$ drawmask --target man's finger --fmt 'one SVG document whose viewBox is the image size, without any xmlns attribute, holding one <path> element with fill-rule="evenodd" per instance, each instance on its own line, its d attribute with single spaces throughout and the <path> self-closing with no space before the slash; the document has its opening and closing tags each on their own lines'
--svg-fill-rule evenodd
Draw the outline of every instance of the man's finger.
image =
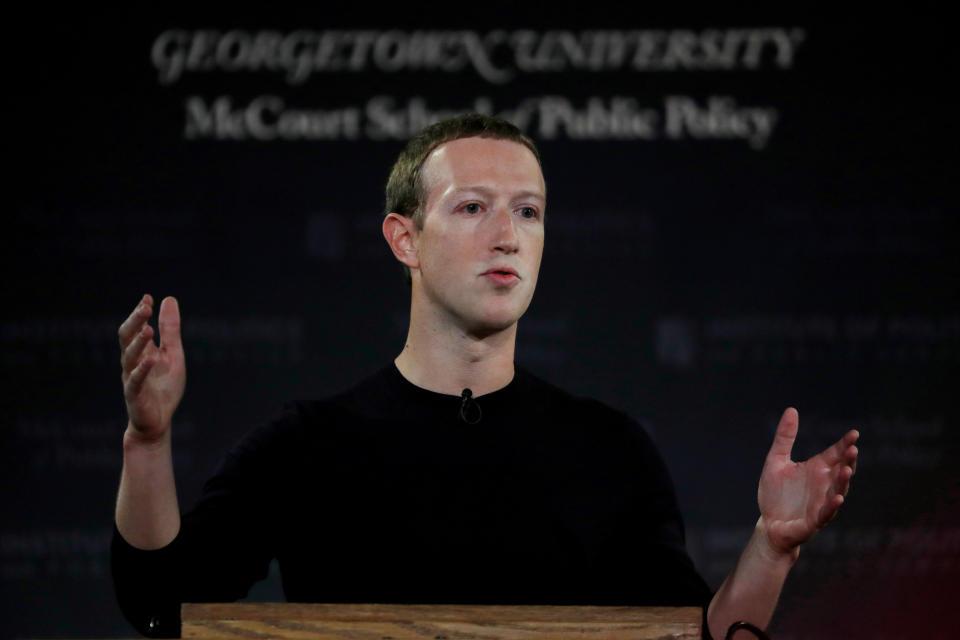
<svg viewBox="0 0 960 640">
<path fill-rule="evenodd" d="M 831 495 L 833 496 L 828 496 L 818 515 L 818 528 L 822 528 L 836 517 L 844 501 L 843 495 Z"/>
<path fill-rule="evenodd" d="M 121 324 L 118 330 L 118 336 L 121 349 L 125 349 L 136 336 L 142 326 L 152 314 L 152 298 L 147 293 L 141 300 L 125 321 Z"/>
<path fill-rule="evenodd" d="M 834 465 L 843 462 L 848 461 L 850 448 L 856 441 L 860 434 L 855 430 L 851 430 L 839 440 L 824 451 L 824 459 L 827 464 Z"/>
<path fill-rule="evenodd" d="M 859 432 L 856 430 L 851 430 L 847 435 L 852 445 L 847 449 L 848 463 L 854 473 L 856 472 L 859 449 L 853 444 L 859 441 Z"/>
<path fill-rule="evenodd" d="M 767 457 L 784 457 L 789 458 L 798 430 L 799 417 L 796 409 L 792 407 L 785 409 L 778 425 L 773 444 Z"/>
<path fill-rule="evenodd" d="M 149 325 L 145 325 L 123 352 L 121 356 L 121 365 L 124 372 L 130 371 L 134 368 L 144 349 L 151 341 L 153 336 L 153 329 Z"/>
<path fill-rule="evenodd" d="M 177 349 L 181 348 L 180 324 L 180 317 L 178 303 L 175 297 L 165 297 L 161 304 L 158 321 L 160 336 L 160 349 Z"/>
<path fill-rule="evenodd" d="M 127 381 L 125 392 L 128 397 L 138 393 L 145 379 L 155 362 L 155 358 L 150 356 L 145 356 L 131 373 Z"/>
<path fill-rule="evenodd" d="M 845 497 L 849 490 L 850 482 L 853 475 L 853 470 L 848 466 L 842 465 L 838 467 L 833 485 L 833 492 Z"/>
</svg>

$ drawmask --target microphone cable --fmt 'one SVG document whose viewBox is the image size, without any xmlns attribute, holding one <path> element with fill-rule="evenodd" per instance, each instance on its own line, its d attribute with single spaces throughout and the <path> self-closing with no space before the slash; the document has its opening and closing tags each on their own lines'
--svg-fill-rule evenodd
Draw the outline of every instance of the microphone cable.
<svg viewBox="0 0 960 640">
<path fill-rule="evenodd" d="M 765 632 L 751 623 L 740 620 L 742 621 L 737 621 L 730 625 L 726 634 L 725 640 L 732 640 L 733 637 L 736 631 L 743 630 L 748 631 L 761 640 L 771 640 Z"/>
</svg>

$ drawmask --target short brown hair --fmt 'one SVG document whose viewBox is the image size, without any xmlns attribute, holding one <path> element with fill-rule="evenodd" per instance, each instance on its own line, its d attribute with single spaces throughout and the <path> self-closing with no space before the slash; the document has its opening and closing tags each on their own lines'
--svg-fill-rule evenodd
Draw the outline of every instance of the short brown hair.
<svg viewBox="0 0 960 640">
<path fill-rule="evenodd" d="M 385 189 L 386 198 L 384 215 L 394 212 L 413 219 L 418 228 L 422 228 L 427 195 L 421 174 L 423 164 L 432 151 L 442 144 L 455 140 L 473 137 L 490 138 L 512 141 L 526 146 L 533 154 L 540 165 L 540 156 L 534 142 L 517 127 L 504 119 L 477 113 L 467 113 L 439 121 L 426 127 L 406 144 L 392 168 Z M 409 269 L 403 264 L 403 268 L 408 284 L 410 280 Z"/>
</svg>

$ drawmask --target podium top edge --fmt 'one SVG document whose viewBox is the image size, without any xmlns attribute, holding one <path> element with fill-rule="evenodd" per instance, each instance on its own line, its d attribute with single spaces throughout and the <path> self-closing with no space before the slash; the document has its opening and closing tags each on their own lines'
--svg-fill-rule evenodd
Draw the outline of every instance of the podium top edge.
<svg viewBox="0 0 960 640">
<path fill-rule="evenodd" d="M 570 606 L 538 605 L 484 605 L 366 604 L 266 603 L 183 603 L 181 610 L 182 621 L 224 619 L 240 620 L 291 619 L 307 620 L 368 621 L 429 620 L 476 621 L 483 620 L 525 622 L 594 622 L 617 623 L 688 622 L 700 624 L 702 613 L 701 607 Z"/>
</svg>

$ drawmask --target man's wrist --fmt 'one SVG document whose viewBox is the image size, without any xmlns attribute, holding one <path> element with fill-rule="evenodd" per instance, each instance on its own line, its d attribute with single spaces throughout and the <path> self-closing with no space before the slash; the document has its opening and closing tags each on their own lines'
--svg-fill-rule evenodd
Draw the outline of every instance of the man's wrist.
<svg viewBox="0 0 960 640">
<path fill-rule="evenodd" d="M 159 436 L 153 437 L 146 436 L 142 430 L 136 428 L 133 423 L 129 421 L 123 437 L 123 448 L 126 453 L 144 451 L 154 451 L 162 449 L 170 445 L 170 430 L 169 425 L 162 429 Z"/>
<path fill-rule="evenodd" d="M 777 545 L 772 542 L 766 523 L 762 515 L 758 519 L 755 529 L 754 540 L 757 547 L 757 553 L 765 560 L 777 564 L 784 564 L 791 566 L 796 562 L 799 556 L 800 549 L 800 545 L 796 545 L 789 548 L 785 548 Z"/>
</svg>

